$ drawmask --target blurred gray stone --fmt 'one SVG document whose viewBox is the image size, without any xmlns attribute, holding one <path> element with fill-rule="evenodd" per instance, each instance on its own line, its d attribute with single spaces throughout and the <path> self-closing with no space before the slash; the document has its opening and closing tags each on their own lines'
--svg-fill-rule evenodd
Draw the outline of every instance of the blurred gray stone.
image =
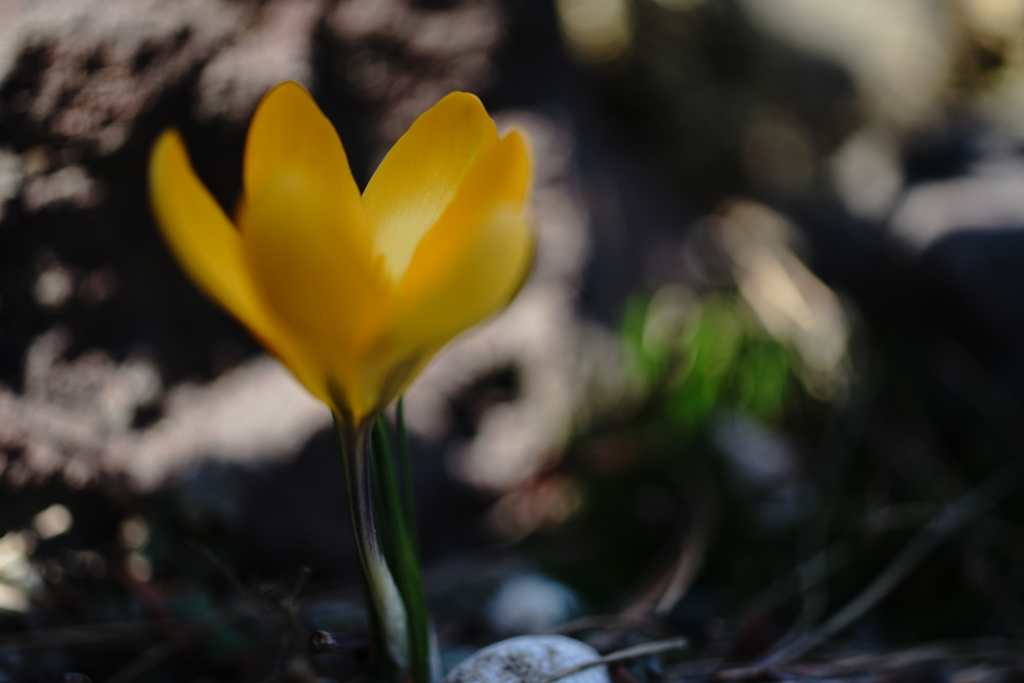
<svg viewBox="0 0 1024 683">
<path fill-rule="evenodd" d="M 598 658 L 598 652 L 585 643 L 560 635 L 522 636 L 498 642 L 480 650 L 450 671 L 442 683 L 539 683 L 554 674 L 567 668 Z M 606 667 L 601 664 L 559 680 L 563 683 L 610 683 Z"/>
<path fill-rule="evenodd" d="M 275 0 L 265 4 L 247 32 L 234 43 L 215 55 L 203 69 L 198 84 L 197 114 L 200 120 L 223 118 L 239 123 L 246 121 L 262 96 L 277 84 L 287 80 L 295 80 L 311 88 L 313 77 L 311 62 L 313 34 L 323 17 L 325 6 L 324 0 Z"/>
<path fill-rule="evenodd" d="M 579 602 L 574 592 L 564 585 L 539 574 L 529 573 L 515 575 L 503 581 L 489 602 L 486 613 L 489 624 L 498 633 L 510 635 L 544 632 L 571 618 L 578 609 Z"/>
<path fill-rule="evenodd" d="M 152 109 L 162 95 L 184 78 L 244 26 L 249 9 L 243 4 L 211 0 L 85 0 L 53 0 L 33 5 L 18 17 L 17 29 L 10 38 L 18 57 L 6 60 L 7 73 L 1 75 L 9 116 L 23 117 L 23 132 L 55 148 L 60 142 L 74 143 L 79 150 L 107 155 L 120 148 L 129 137 L 139 115 Z"/>
<path fill-rule="evenodd" d="M 891 230 L 894 236 L 919 254 L 942 238 L 957 232 L 972 231 L 1015 230 L 1024 224 L 1024 161 L 1004 154 L 1002 158 L 996 157 L 976 164 L 968 175 L 922 183 L 910 189 L 897 206 L 891 222 Z"/>
</svg>

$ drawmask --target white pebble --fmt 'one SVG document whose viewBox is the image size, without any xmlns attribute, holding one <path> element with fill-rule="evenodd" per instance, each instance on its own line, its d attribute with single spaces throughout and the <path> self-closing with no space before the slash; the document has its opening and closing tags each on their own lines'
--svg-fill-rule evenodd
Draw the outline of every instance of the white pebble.
<svg viewBox="0 0 1024 683">
<path fill-rule="evenodd" d="M 514 576 L 504 581 L 489 602 L 486 611 L 488 623 L 496 633 L 509 636 L 544 632 L 569 619 L 578 609 L 578 601 L 574 593 L 566 586 L 538 574 L 530 573 Z"/>
<path fill-rule="evenodd" d="M 539 683 L 552 675 L 569 667 L 599 658 L 599 653 L 585 643 L 560 635 L 518 636 L 501 641 L 479 650 L 448 673 L 442 683 Z M 611 683 L 605 665 L 599 665 L 561 679 L 558 683 Z"/>
</svg>

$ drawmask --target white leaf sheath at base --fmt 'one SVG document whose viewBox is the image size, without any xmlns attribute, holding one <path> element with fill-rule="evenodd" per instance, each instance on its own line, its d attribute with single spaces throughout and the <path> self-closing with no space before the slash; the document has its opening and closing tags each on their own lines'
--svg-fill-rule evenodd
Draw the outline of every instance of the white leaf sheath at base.
<svg viewBox="0 0 1024 683">
<path fill-rule="evenodd" d="M 545 635 L 541 636 L 520 636 L 495 643 L 478 651 L 450 671 L 442 683 L 539 683 L 561 670 L 599 658 L 599 653 L 590 646 L 582 642 L 561 635 Z M 606 665 L 600 665 L 560 679 L 560 683 L 610 683 Z"/>
</svg>

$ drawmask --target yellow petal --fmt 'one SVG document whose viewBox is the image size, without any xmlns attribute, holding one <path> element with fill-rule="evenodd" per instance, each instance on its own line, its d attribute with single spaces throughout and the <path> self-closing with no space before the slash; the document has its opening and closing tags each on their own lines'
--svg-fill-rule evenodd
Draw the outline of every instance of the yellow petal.
<svg viewBox="0 0 1024 683">
<path fill-rule="evenodd" d="M 470 94 L 456 92 L 448 95 L 419 117 L 388 153 L 365 188 L 363 199 L 373 232 L 374 250 L 384 256 L 388 272 L 395 281 L 400 281 L 421 239 L 441 217 L 455 196 L 473 162 L 481 152 L 496 144 L 498 140 L 495 126 L 478 98 Z"/>
<path fill-rule="evenodd" d="M 366 215 L 343 148 L 335 130 L 303 87 L 289 81 L 274 88 L 260 102 L 250 124 L 245 153 L 245 197 L 239 215 L 245 253 L 257 288 L 265 301 L 312 358 L 317 359 L 319 371 L 344 404 L 335 407 L 359 415 L 376 392 L 362 366 L 367 352 L 377 344 L 394 314 L 395 292 L 384 276 L 380 259 L 374 256 Z"/>
<path fill-rule="evenodd" d="M 290 169 L 297 168 L 308 175 L 309 180 L 323 186 L 324 191 L 336 196 L 339 204 L 352 204 L 359 201 L 359 190 L 351 174 L 347 158 L 337 133 L 330 121 L 325 117 L 307 91 L 299 84 L 289 81 L 280 84 L 266 94 L 256 108 L 247 135 L 244 158 L 243 179 L 246 198 L 251 199 L 260 194 L 262 186 Z"/>
<path fill-rule="evenodd" d="M 166 241 L 179 262 L 194 282 L 212 298 L 242 322 L 263 344 L 280 358 L 312 392 L 322 398 L 326 396 L 326 387 L 313 381 L 307 364 L 297 352 L 296 345 L 272 318 L 257 294 L 245 262 L 240 235 L 193 171 L 180 135 L 170 130 L 162 134 L 154 146 L 150 160 L 149 178 L 151 199 L 156 220 Z"/>
<path fill-rule="evenodd" d="M 411 341 L 426 347 L 438 346 L 508 303 L 520 287 L 533 260 L 534 238 L 523 211 L 531 176 L 531 164 L 524 140 L 518 132 L 513 132 L 481 155 L 468 174 L 457 196 L 437 223 L 421 240 L 402 282 L 407 309 L 403 334 Z"/>
<path fill-rule="evenodd" d="M 286 167 L 262 181 L 258 195 L 248 197 L 241 214 L 244 251 L 258 292 L 273 312 L 319 363 L 326 378 L 350 405 L 336 407 L 359 413 L 368 399 L 363 398 L 372 388 L 365 385 L 362 363 L 369 349 L 374 347 L 395 315 L 396 292 L 384 275 L 380 259 L 372 256 L 365 216 L 360 203 L 342 203 L 337 195 L 327 193 L 314 176 L 316 168 Z"/>
</svg>

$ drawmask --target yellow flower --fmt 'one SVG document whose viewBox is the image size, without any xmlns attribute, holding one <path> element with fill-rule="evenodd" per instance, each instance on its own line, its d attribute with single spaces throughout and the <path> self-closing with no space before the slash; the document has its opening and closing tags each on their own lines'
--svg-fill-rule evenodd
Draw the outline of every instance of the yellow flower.
<svg viewBox="0 0 1024 683">
<path fill-rule="evenodd" d="M 524 210 L 531 179 L 531 163 L 524 138 L 514 130 L 502 138 L 477 97 L 453 92 L 419 117 L 388 153 L 360 196 L 337 132 L 302 86 L 288 81 L 271 90 L 258 105 L 249 128 L 244 155 L 243 196 L 233 225 L 194 173 L 179 133 L 167 130 L 155 144 L 150 161 L 150 190 L 156 219 L 172 251 L 194 281 L 241 322 L 284 363 L 308 390 L 334 408 L 350 430 L 359 430 L 407 387 L 426 363 L 451 338 L 506 305 L 517 292 L 531 265 L 534 241 Z"/>
</svg>

